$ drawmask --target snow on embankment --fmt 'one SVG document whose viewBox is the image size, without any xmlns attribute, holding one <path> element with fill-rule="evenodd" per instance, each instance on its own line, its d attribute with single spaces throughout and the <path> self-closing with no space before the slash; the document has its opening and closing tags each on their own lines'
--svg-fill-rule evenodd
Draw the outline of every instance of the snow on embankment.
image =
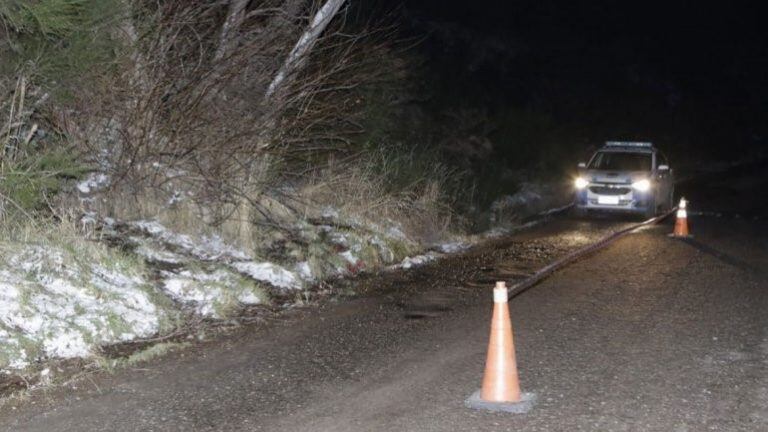
<svg viewBox="0 0 768 432">
<path fill-rule="evenodd" d="M 142 221 L 129 224 L 132 233 L 121 244 L 129 253 L 78 237 L 62 238 L 41 236 L 38 243 L 5 240 L 0 242 L 0 372 L 8 373 L 29 368 L 51 359 L 87 358 L 96 354 L 101 346 L 148 338 L 169 333 L 190 317 L 222 319 L 236 314 L 245 306 L 269 303 L 266 285 L 279 290 L 297 290 L 303 287 L 298 275 L 275 264 L 257 262 L 217 237 L 195 237 L 172 233 L 158 223 Z M 97 223 L 94 215 L 88 215 L 82 223 Z M 106 220 L 105 227 L 115 227 L 114 221 Z"/>
<path fill-rule="evenodd" d="M 289 237 L 275 234 L 255 251 L 244 251 L 215 235 L 190 235 L 178 233 L 156 221 L 143 220 L 123 223 L 89 213 L 79 223 L 93 228 L 106 243 L 90 242 L 76 236 L 70 239 L 41 240 L 37 243 L 0 241 L 0 372 L 12 372 L 30 368 L 50 359 L 86 358 L 94 355 L 101 346 L 165 335 L 191 319 L 223 319 L 235 316 L 245 307 L 269 303 L 279 297 L 284 303 L 320 281 L 378 269 L 408 270 L 427 264 L 447 254 L 461 252 L 489 236 L 481 235 L 428 247 L 407 237 L 397 223 L 387 220 L 377 224 L 349 217 L 342 217 L 336 212 L 326 212 L 316 219 L 298 222 Z M 537 210 L 549 202 L 546 191 L 529 185 L 497 202 L 493 210 L 499 222 L 519 219 L 519 214 Z M 95 177 L 80 189 L 99 187 L 103 179 Z M 256 256 L 277 257 L 277 261 L 260 259 Z M 120 245 L 110 249 L 106 244 Z"/>
<path fill-rule="evenodd" d="M 193 308 L 196 313 L 204 317 L 223 318 L 231 314 L 240 307 L 267 303 L 270 299 L 262 284 L 283 291 L 298 290 L 303 288 L 298 275 L 276 264 L 255 261 L 247 253 L 227 244 L 219 236 L 206 236 L 196 237 L 172 232 L 156 221 L 137 221 L 129 224 L 129 242 L 133 244 L 135 252 L 142 256 L 149 262 L 168 267 L 157 274 L 161 280 L 159 287 L 167 295 L 179 303 Z"/>
<path fill-rule="evenodd" d="M 50 358 L 89 357 L 97 346 L 152 336 L 170 328 L 172 314 L 153 296 L 153 288 L 144 275 L 140 264 L 105 250 L 101 251 L 99 256 L 88 256 L 72 247 L 59 247 L 52 245 L 4 245 L 0 253 L 3 259 L 0 269 L 0 370 L 22 369 L 36 362 Z"/>
</svg>

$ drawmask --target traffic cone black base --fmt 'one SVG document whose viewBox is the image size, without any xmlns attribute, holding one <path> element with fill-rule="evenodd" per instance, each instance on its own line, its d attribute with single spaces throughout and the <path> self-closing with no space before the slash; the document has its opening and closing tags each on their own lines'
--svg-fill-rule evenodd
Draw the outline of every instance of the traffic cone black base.
<svg viewBox="0 0 768 432">
<path fill-rule="evenodd" d="M 533 407 L 537 399 L 536 393 L 520 393 L 520 402 L 491 402 L 483 400 L 480 396 L 480 390 L 478 390 L 464 402 L 468 408 L 481 410 L 519 414 L 523 414 L 529 412 Z"/>
</svg>

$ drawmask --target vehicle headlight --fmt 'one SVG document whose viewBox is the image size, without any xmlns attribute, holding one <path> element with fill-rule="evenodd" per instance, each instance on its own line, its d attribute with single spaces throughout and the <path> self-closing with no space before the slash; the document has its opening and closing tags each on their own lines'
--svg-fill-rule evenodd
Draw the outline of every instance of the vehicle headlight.
<svg viewBox="0 0 768 432">
<path fill-rule="evenodd" d="M 579 189 L 583 189 L 588 186 L 589 182 L 585 178 L 581 177 L 577 177 L 579 178 L 576 178 L 574 183 L 576 188 Z"/>
<path fill-rule="evenodd" d="M 641 192 L 645 192 L 649 190 L 651 186 L 651 182 L 647 179 L 643 179 L 632 183 L 632 187 L 637 190 Z"/>
</svg>

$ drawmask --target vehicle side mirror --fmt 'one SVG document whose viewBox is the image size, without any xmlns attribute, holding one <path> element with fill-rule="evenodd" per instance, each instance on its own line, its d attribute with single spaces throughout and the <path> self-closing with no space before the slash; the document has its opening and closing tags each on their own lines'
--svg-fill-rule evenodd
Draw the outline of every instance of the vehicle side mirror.
<svg viewBox="0 0 768 432">
<path fill-rule="evenodd" d="M 658 168 L 659 171 L 669 171 L 670 169 L 671 168 L 667 165 L 659 165 Z"/>
<path fill-rule="evenodd" d="M 578 163 L 578 168 L 586 168 L 586 164 L 585 162 L 582 162 Z"/>
</svg>

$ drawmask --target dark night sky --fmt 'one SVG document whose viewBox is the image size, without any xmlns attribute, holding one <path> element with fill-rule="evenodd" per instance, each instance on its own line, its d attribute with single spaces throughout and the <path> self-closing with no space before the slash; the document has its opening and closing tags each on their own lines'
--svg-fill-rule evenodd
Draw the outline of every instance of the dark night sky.
<svg viewBox="0 0 768 432">
<path fill-rule="evenodd" d="M 768 108 L 768 57 L 765 7 L 762 2 L 734 3 L 612 1 L 602 0 L 580 1 L 537 0 L 482 1 L 404 0 L 403 29 L 410 36 L 427 36 L 419 47 L 433 76 L 441 83 L 442 103 L 467 103 L 499 112 L 514 107 L 547 116 L 557 125 L 564 125 L 577 141 L 591 141 L 612 138 L 640 138 L 657 140 L 679 151 L 703 150 L 719 157 L 735 148 L 753 150 L 765 143 Z"/>
</svg>

